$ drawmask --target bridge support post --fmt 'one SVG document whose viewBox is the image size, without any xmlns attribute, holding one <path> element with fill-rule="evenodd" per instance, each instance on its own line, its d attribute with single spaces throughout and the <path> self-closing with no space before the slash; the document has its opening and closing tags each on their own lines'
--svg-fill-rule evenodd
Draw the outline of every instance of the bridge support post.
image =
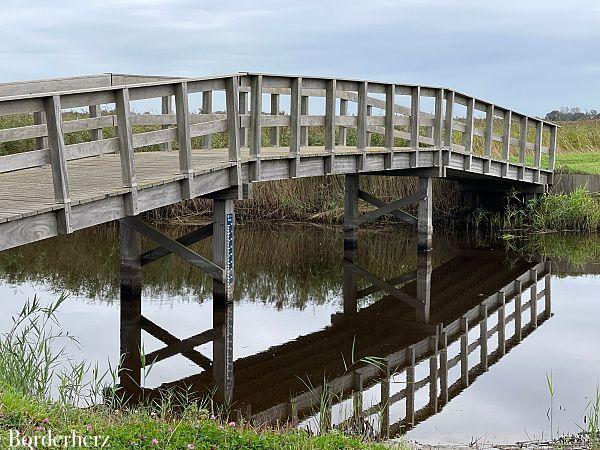
<svg viewBox="0 0 600 450">
<path fill-rule="evenodd" d="M 357 246 L 357 227 L 351 224 L 358 219 L 359 179 L 359 175 L 355 174 L 350 175 L 345 175 L 344 204 L 344 258 L 353 262 Z"/>
<path fill-rule="evenodd" d="M 221 330 L 220 337 L 213 339 L 213 380 L 215 387 L 215 399 L 226 404 L 231 403 L 233 389 L 233 307 L 234 269 L 234 235 L 235 225 L 234 204 L 232 199 L 216 199 L 213 203 L 213 262 L 224 269 L 224 282 L 213 278 L 213 328 Z"/>
<path fill-rule="evenodd" d="M 423 195 L 418 204 L 418 223 L 417 227 L 418 239 L 418 251 L 430 251 L 432 247 L 433 223 L 432 225 L 432 177 L 419 177 L 419 190 Z"/>
<path fill-rule="evenodd" d="M 141 267 L 141 234 L 129 226 L 125 220 L 120 220 L 120 231 L 120 353 L 123 358 L 122 366 L 129 369 L 119 373 L 121 386 L 128 395 L 139 393 L 141 385 L 141 359 L 140 355 L 141 345 Z"/>
</svg>

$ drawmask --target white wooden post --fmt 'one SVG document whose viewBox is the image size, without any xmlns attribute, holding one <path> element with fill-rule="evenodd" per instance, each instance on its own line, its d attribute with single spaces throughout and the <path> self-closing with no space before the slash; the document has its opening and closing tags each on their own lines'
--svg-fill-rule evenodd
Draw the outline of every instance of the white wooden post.
<svg viewBox="0 0 600 450">
<path fill-rule="evenodd" d="M 70 218 L 71 214 L 71 204 L 64 138 L 62 128 L 62 112 L 60 96 L 55 95 L 45 99 L 44 103 L 47 125 L 48 145 L 49 149 L 55 202 L 61 204 L 63 209 L 57 213 L 57 220 L 59 232 L 66 234 L 73 232 Z"/>
<path fill-rule="evenodd" d="M 194 174 L 192 162 L 192 157 L 191 148 L 192 150 L 189 111 L 188 87 L 186 81 L 175 85 L 175 94 L 177 129 L 179 163 L 180 173 L 187 177 L 182 181 L 182 199 L 192 199 L 192 183 Z"/>
<path fill-rule="evenodd" d="M 115 100 L 117 116 L 117 129 L 120 146 L 120 151 L 121 169 L 123 186 L 129 189 L 129 193 L 124 199 L 125 214 L 129 216 L 134 216 L 139 214 L 139 209 L 137 195 L 137 186 L 134 159 L 134 152 L 131 123 L 130 120 L 130 109 L 129 92 L 128 87 L 115 91 Z"/>
</svg>

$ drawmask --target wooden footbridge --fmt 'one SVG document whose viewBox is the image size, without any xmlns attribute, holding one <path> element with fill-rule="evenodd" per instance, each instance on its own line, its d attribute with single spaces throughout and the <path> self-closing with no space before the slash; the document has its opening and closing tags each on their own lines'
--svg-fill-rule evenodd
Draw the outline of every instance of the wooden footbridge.
<svg viewBox="0 0 600 450">
<path fill-rule="evenodd" d="M 227 402 L 232 410 L 259 424 L 287 420 L 300 425 L 305 424 L 321 412 L 321 426 L 336 426 L 348 429 L 377 425 L 374 433 L 384 436 L 406 431 L 437 412 L 478 378 L 551 316 L 551 266 L 549 261 L 514 260 L 507 264 L 505 252 L 466 250 L 450 261 L 432 269 L 430 252 L 419 252 L 416 270 L 385 281 L 348 260 L 344 272 L 344 304 L 342 311 L 331 316 L 331 326 L 250 356 L 233 360 L 233 303 L 214 303 L 213 328 L 186 339 L 177 339 L 166 330 L 142 315 L 139 298 L 128 298 L 122 311 L 121 330 L 121 351 L 125 356 L 126 369 L 121 376 L 121 387 L 132 397 L 158 398 L 165 389 L 180 389 L 190 395 L 214 395 Z M 144 357 L 148 364 L 180 354 L 199 366 L 200 373 L 153 389 L 142 388 L 140 347 L 143 330 L 163 342 L 164 346 Z M 384 294 L 380 299 L 363 308 L 358 308 L 358 299 L 379 292 Z M 209 341 L 213 346 L 212 360 L 193 349 Z M 372 285 L 364 289 L 357 289 L 356 276 L 367 278 Z M 379 400 L 370 402 L 365 392 L 379 390 Z M 402 405 L 403 413 L 392 412 Z M 348 411 L 339 410 L 345 404 Z"/>
<path fill-rule="evenodd" d="M 126 217 L 137 217 L 140 213 L 206 195 L 230 205 L 215 209 L 233 215 L 231 200 L 249 196 L 248 184 L 262 181 L 341 174 L 350 175 L 346 217 L 348 229 L 387 213 L 418 226 L 423 246 L 428 247 L 431 233 L 431 177 L 439 177 L 480 183 L 481 189 L 514 189 L 525 192 L 540 192 L 552 181 L 557 132 L 556 125 L 448 89 L 355 80 L 242 73 L 206 78 L 176 78 L 113 74 L 0 84 L 0 116 L 7 125 L 16 117 L 33 117 L 22 126 L 0 129 L 0 143 L 5 154 L 0 157 L 0 250 Z M 387 204 L 358 189 L 357 175 L 419 176 L 421 180 L 419 192 Z M 160 100 L 161 114 L 140 114 L 132 111 L 132 102 Z M 195 259 L 198 265 L 222 281 L 226 268 Z M 355 203 L 359 197 L 379 209 L 359 218 L 356 213 Z M 323 137 L 321 146 L 308 141 L 308 128 L 319 127 Z M 211 148 L 211 135 L 224 132 L 226 148 Z M 190 101 L 196 95 L 201 96 L 202 111 L 190 112 Z M 401 208 L 418 203 L 418 218 L 402 212 Z M 190 254 L 175 243 L 169 249 L 189 259 Z M 262 128 L 269 128 L 269 138 L 262 139 Z M 197 137 L 202 137 L 202 144 L 192 148 Z M 155 126 L 152 132 L 137 126 Z M 157 146 L 165 151 L 146 151 Z M 28 149 L 13 154 L 13 148 Z"/>
</svg>

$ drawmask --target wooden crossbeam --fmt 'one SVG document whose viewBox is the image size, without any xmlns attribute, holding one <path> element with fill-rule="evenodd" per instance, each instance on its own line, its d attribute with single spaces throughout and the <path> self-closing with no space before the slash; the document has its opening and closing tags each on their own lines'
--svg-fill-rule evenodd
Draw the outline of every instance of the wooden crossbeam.
<svg viewBox="0 0 600 450">
<path fill-rule="evenodd" d="M 215 279 L 221 282 L 225 281 L 224 269 L 198 254 L 179 242 L 170 238 L 147 224 L 137 217 L 129 217 L 124 218 L 129 226 L 155 242 L 167 250 L 175 254 L 196 267 L 202 270 Z"/>
<path fill-rule="evenodd" d="M 221 330 L 217 329 L 210 329 L 186 339 L 180 340 L 167 345 L 167 346 L 152 352 L 146 355 L 147 360 L 157 362 L 176 355 L 194 351 L 194 347 L 196 347 L 212 341 L 221 336 Z"/>
<path fill-rule="evenodd" d="M 213 235 L 213 224 L 210 223 L 176 239 L 176 241 L 185 246 L 189 246 Z M 142 266 L 146 265 L 174 252 L 160 246 L 141 254 L 141 262 Z"/>
<path fill-rule="evenodd" d="M 394 286 L 380 279 L 374 275 L 355 264 L 350 262 L 346 263 L 359 275 L 363 278 L 371 282 L 373 286 L 375 286 L 407 304 L 416 309 L 423 309 L 424 304 L 413 297 L 401 291 Z"/>
<path fill-rule="evenodd" d="M 398 285 L 413 281 L 417 278 L 417 271 L 412 271 L 397 276 L 391 279 L 384 280 L 385 283 L 394 287 Z M 364 289 L 358 291 L 356 294 L 357 300 L 365 297 L 376 293 L 382 290 L 379 286 L 372 285 Z"/>
<path fill-rule="evenodd" d="M 360 190 L 358 192 L 358 197 L 376 207 L 380 208 L 388 204 L 386 203 L 367 192 Z M 417 218 L 408 213 L 401 210 L 396 210 L 389 213 L 398 219 L 415 226 L 417 225 Z"/>
<path fill-rule="evenodd" d="M 140 322 L 141 328 L 167 345 L 167 346 L 180 343 L 183 341 L 181 340 L 145 317 L 141 315 Z M 199 366 L 208 371 L 212 368 L 212 361 L 208 358 L 192 348 L 181 352 L 182 355 Z M 146 359 L 152 363 L 155 361 L 151 358 L 155 352 L 151 352 L 153 353 L 146 355 Z"/>
<path fill-rule="evenodd" d="M 389 214 L 404 207 L 415 203 L 426 197 L 426 194 L 421 191 L 418 191 L 403 198 L 389 203 L 373 211 L 368 212 L 357 218 L 349 221 L 346 225 L 346 227 L 357 227 L 365 223 L 376 219 L 383 215 Z"/>
</svg>

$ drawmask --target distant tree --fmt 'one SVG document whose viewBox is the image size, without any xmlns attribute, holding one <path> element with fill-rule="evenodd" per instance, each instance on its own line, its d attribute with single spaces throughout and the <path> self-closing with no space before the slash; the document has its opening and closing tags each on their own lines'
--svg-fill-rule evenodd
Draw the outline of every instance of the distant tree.
<svg viewBox="0 0 600 450">
<path fill-rule="evenodd" d="M 575 121 L 579 120 L 600 119 L 600 114 L 598 110 L 594 109 L 587 111 L 583 111 L 578 107 L 563 107 L 553 110 L 545 115 L 545 119 L 553 121 Z"/>
</svg>

